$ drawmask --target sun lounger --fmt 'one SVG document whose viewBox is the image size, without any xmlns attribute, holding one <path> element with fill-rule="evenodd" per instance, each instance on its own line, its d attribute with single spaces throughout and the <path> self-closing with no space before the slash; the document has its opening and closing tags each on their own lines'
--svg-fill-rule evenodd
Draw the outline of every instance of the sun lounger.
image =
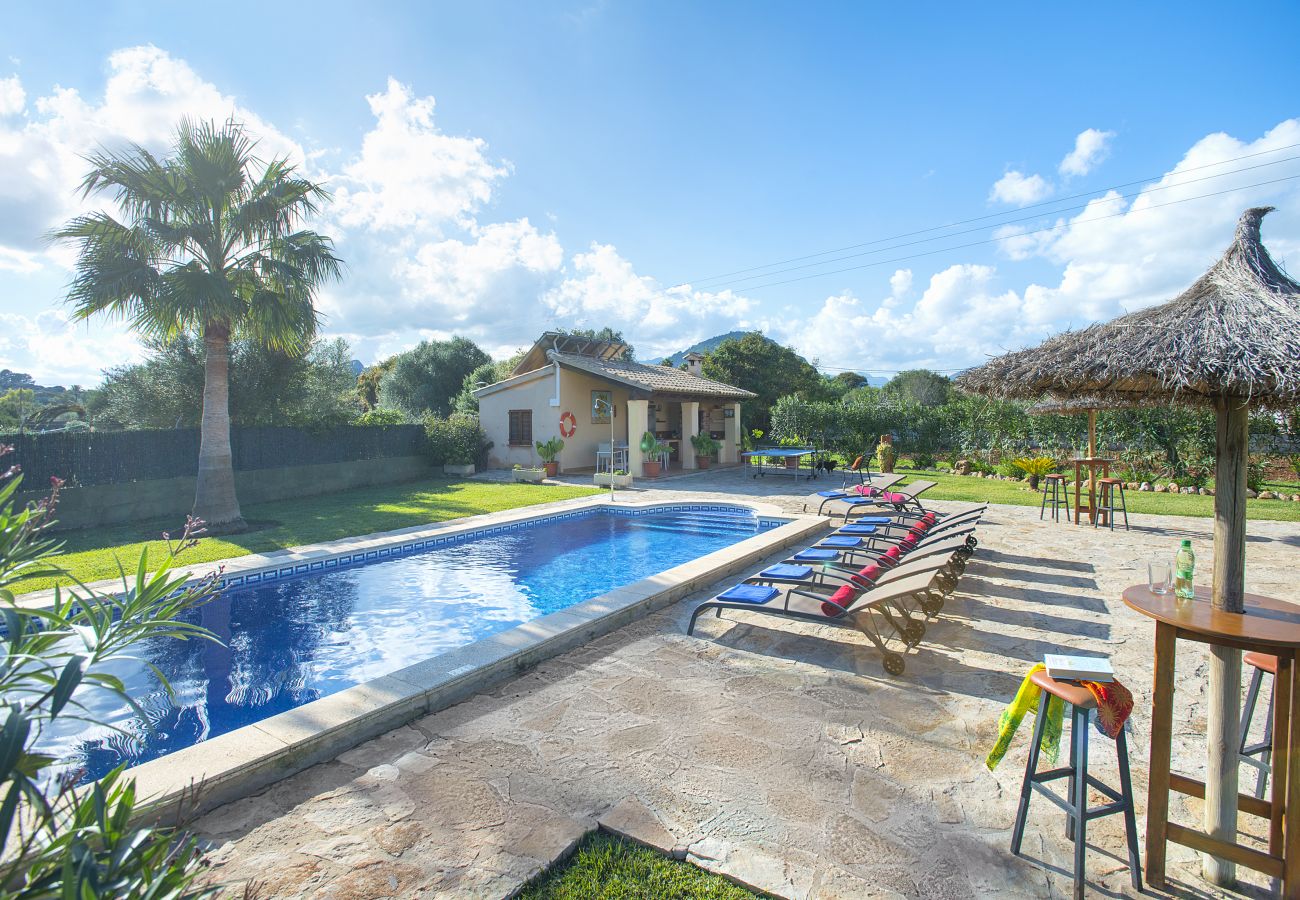
<svg viewBox="0 0 1300 900">
<path fill-rule="evenodd" d="M 924 630 L 922 623 L 901 621 L 895 610 L 910 603 L 933 604 L 935 596 L 942 597 L 941 575 L 936 571 L 921 571 L 872 588 L 863 588 L 850 584 L 842 585 L 828 592 L 828 585 L 796 584 L 786 585 L 745 583 L 732 587 L 710 600 L 700 604 L 692 613 L 686 634 L 692 634 L 699 616 L 712 609 L 720 618 L 723 610 L 730 609 L 816 623 L 855 627 L 881 652 L 885 670 L 892 675 L 901 675 L 905 667 L 904 656 L 889 647 L 889 641 L 897 640 L 906 647 L 915 646 Z"/>
<path fill-rule="evenodd" d="M 850 498 L 833 499 L 824 505 L 820 514 L 843 517 L 847 522 L 860 516 L 877 514 L 881 508 L 890 509 L 899 512 L 914 510 L 920 513 L 926 512 L 919 500 L 919 496 L 938 484 L 932 481 L 918 480 L 896 490 L 891 489 L 882 492 L 879 496 L 857 500 Z"/>
<path fill-rule="evenodd" d="M 806 512 L 812 507 L 816 506 L 816 514 L 821 515 L 827 504 L 835 500 L 858 501 L 864 502 L 870 498 L 858 492 L 862 489 L 871 489 L 875 492 L 884 492 L 906 476 L 895 474 L 878 474 L 868 476 L 868 480 L 859 485 L 852 485 L 839 489 L 830 489 L 813 493 L 805 498 L 803 508 Z"/>
</svg>

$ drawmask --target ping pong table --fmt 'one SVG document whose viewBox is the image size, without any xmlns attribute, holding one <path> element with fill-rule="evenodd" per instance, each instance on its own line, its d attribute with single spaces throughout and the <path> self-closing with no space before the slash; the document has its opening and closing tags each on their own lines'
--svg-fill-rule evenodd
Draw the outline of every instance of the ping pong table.
<svg viewBox="0 0 1300 900">
<path fill-rule="evenodd" d="M 810 479 L 816 477 L 816 470 L 813 465 L 813 458 L 817 451 L 810 448 L 800 448 L 781 447 L 777 448 L 761 448 L 741 453 L 741 457 L 745 459 L 753 478 L 764 476 L 769 473 L 790 475 L 796 478 L 804 476 Z M 807 466 L 802 465 L 805 457 L 809 457 Z"/>
</svg>

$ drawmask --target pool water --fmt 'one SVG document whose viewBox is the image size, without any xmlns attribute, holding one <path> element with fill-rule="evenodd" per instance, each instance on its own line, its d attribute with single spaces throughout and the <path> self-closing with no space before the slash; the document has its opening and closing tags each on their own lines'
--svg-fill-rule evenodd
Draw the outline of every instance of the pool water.
<svg viewBox="0 0 1300 900">
<path fill-rule="evenodd" d="M 41 748 L 84 770 L 89 780 L 124 762 L 132 765 L 184 748 L 592 598 L 755 535 L 762 526 L 749 510 L 716 508 L 631 515 L 598 508 L 580 517 L 527 522 L 503 533 L 473 537 L 400 557 L 288 579 L 253 588 L 231 588 L 191 615 L 224 643 L 159 639 L 144 646 L 138 655 L 167 675 L 172 695 L 143 662 L 118 661 L 113 669 L 142 708 L 151 727 L 145 727 L 126 705 L 93 691 L 78 698 L 125 734 L 105 728 L 89 733 L 78 723 L 65 723 L 41 736 Z"/>
</svg>

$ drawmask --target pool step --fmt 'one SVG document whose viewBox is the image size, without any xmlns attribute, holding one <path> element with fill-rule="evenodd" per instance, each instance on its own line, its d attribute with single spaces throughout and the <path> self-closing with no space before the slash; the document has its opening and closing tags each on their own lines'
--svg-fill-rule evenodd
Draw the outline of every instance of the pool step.
<svg viewBox="0 0 1300 900">
<path fill-rule="evenodd" d="M 708 522 L 700 522 L 688 520 L 668 520 L 634 521 L 629 526 L 638 529 L 687 534 L 722 535 L 750 535 L 759 533 L 755 523 L 746 523 L 741 520 L 734 523 Z"/>
</svg>

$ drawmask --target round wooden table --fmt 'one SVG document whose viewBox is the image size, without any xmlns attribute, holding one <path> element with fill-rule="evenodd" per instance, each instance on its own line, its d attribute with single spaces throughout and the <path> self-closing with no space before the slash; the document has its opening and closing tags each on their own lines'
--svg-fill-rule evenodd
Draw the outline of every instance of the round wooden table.
<svg viewBox="0 0 1300 900">
<path fill-rule="evenodd" d="M 1245 613 L 1222 612 L 1211 605 L 1209 589 L 1197 588 L 1195 600 L 1179 600 L 1172 592 L 1159 596 L 1141 584 L 1123 591 L 1124 604 L 1156 621 L 1147 832 L 1147 882 L 1156 888 L 1165 887 L 1165 843 L 1170 840 L 1281 879 L 1283 897 L 1300 897 L 1300 825 L 1292 826 L 1300 812 L 1300 742 L 1292 738 L 1291 722 L 1300 723 L 1300 687 L 1297 683 L 1296 653 L 1300 645 L 1300 605 L 1252 594 L 1245 595 Z M 1168 822 L 1169 790 L 1204 799 L 1205 783 L 1170 771 L 1176 640 L 1180 639 L 1276 655 L 1279 663 L 1274 686 L 1273 774 L 1269 800 L 1238 794 L 1238 811 L 1270 819 L 1268 852 L 1218 839 L 1202 831 Z"/>
</svg>

